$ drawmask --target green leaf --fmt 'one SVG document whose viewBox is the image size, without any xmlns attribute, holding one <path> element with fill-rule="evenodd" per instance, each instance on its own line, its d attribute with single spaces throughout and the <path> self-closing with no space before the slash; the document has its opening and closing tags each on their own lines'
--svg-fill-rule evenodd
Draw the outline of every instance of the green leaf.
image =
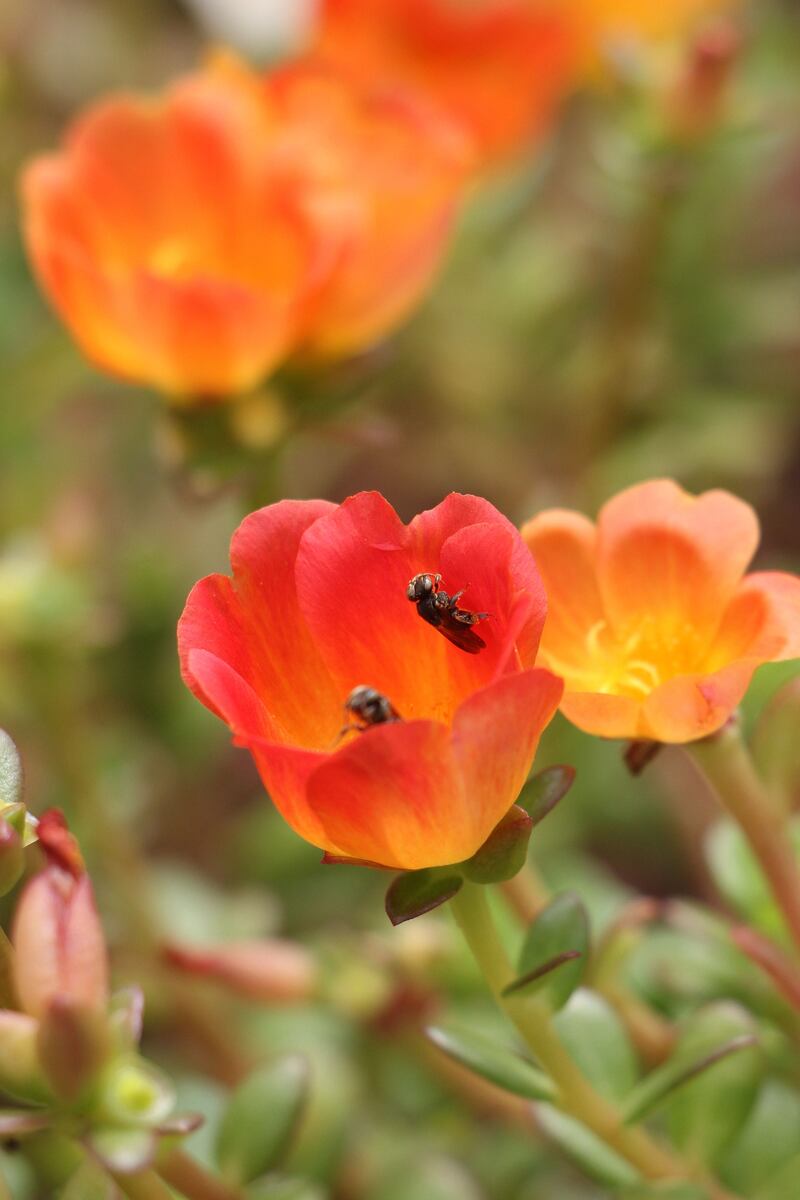
<svg viewBox="0 0 800 1200">
<path fill-rule="evenodd" d="M 755 1193 L 754 1200 L 797 1200 L 798 1194 L 798 1180 L 800 1180 L 800 1154 L 797 1154 L 766 1181 L 764 1185 Z"/>
<path fill-rule="evenodd" d="M 497 1044 L 475 1032 L 431 1027 L 426 1030 L 427 1036 L 441 1050 L 450 1057 L 476 1074 L 508 1092 L 530 1100 L 554 1099 L 557 1093 L 554 1085 L 548 1076 L 516 1050 Z"/>
<path fill-rule="evenodd" d="M 626 1030 L 616 1013 L 602 996 L 588 989 L 582 988 L 574 992 L 567 1004 L 553 1020 L 562 1041 L 577 1064 L 597 1090 L 617 1103 L 627 1096 L 635 1086 L 638 1076 L 637 1057 Z"/>
<path fill-rule="evenodd" d="M 550 1105 L 541 1103 L 535 1106 L 537 1120 L 544 1132 L 585 1172 L 602 1183 L 615 1188 L 629 1187 L 640 1182 L 641 1178 L 635 1169 L 611 1149 L 583 1124 Z"/>
<path fill-rule="evenodd" d="M 528 813 L 515 804 L 499 823 L 473 857 L 463 864 L 464 873 L 471 881 L 481 884 L 499 883 L 513 878 L 525 864 L 533 822 Z"/>
<path fill-rule="evenodd" d="M 713 1166 L 720 1155 L 738 1136 L 753 1108 L 765 1068 L 764 1057 L 754 1035 L 754 1022 L 748 1012 L 732 1002 L 716 1002 L 694 1013 L 685 1026 L 674 1056 L 685 1062 L 713 1061 L 713 1070 L 704 1069 L 687 1083 L 670 1104 L 669 1123 L 672 1140 L 689 1157 Z"/>
<path fill-rule="evenodd" d="M 396 877 L 387 890 L 385 904 L 388 917 L 395 926 L 424 914 L 447 902 L 461 889 L 464 880 L 457 867 L 428 868 L 417 871 L 406 872 Z"/>
<path fill-rule="evenodd" d="M 236 1089 L 221 1120 L 217 1136 L 216 1153 L 218 1164 L 232 1179 L 242 1184 L 249 1183 L 280 1164 L 288 1151 L 300 1120 L 307 1096 L 308 1084 L 308 1070 L 305 1060 L 298 1056 L 286 1056 L 258 1070 Z"/>
<path fill-rule="evenodd" d="M 525 810 L 531 818 L 534 827 L 542 821 L 558 804 L 572 787 L 576 772 L 574 767 L 566 765 L 558 765 L 549 767 L 533 776 L 526 784 L 517 802 L 518 806 Z"/>
<path fill-rule="evenodd" d="M 779 1171 L 795 1154 L 800 1146 L 800 1093 L 787 1083 L 776 1079 L 768 1079 L 760 1090 L 754 1109 L 738 1137 L 726 1152 L 724 1162 L 725 1178 L 736 1179 L 738 1188 L 747 1196 L 756 1192 L 760 1185 Z"/>
<path fill-rule="evenodd" d="M 0 805 L 20 804 L 22 800 L 24 783 L 22 763 L 16 745 L 8 733 L 0 728 Z"/>
<path fill-rule="evenodd" d="M 625 1123 L 630 1124 L 639 1122 L 651 1113 L 676 1092 L 731 1055 L 752 1047 L 756 1041 L 752 1035 L 740 1035 L 710 1049 L 699 1058 L 694 1058 L 678 1051 L 669 1061 L 653 1071 L 631 1092 L 626 1101 L 622 1113 Z"/>
<path fill-rule="evenodd" d="M 573 959 L 549 974 L 539 992 L 555 1010 L 562 1008 L 583 977 L 589 944 L 589 930 L 587 912 L 575 893 L 565 892 L 558 896 L 538 914 L 530 928 L 523 944 L 519 960 L 519 977 L 528 976 L 566 951 L 577 951 L 581 957 Z"/>
<path fill-rule="evenodd" d="M 581 957 L 581 952 L 573 950 L 562 952 L 527 974 L 516 979 L 502 990 L 502 996 L 518 994 L 530 995 L 540 990 L 546 981 L 550 973 L 564 965 Z"/>
</svg>

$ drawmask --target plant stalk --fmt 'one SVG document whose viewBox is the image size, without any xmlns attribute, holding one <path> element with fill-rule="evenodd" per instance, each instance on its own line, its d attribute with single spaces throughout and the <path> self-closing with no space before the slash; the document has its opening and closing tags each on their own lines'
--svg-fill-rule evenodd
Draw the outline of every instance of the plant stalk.
<svg viewBox="0 0 800 1200">
<path fill-rule="evenodd" d="M 556 1085 L 560 1094 L 557 1102 L 563 1111 L 583 1123 L 646 1178 L 652 1180 L 696 1178 L 697 1174 L 642 1130 L 625 1126 L 613 1104 L 594 1090 L 567 1052 L 553 1026 L 552 1015 L 546 1003 L 535 997 L 502 996 L 503 989 L 515 975 L 496 931 L 484 890 L 481 886 L 466 883 L 451 902 L 454 914 L 477 963 L 497 1002 L 516 1027 L 539 1063 Z M 715 1188 L 715 1200 L 732 1200 L 729 1194 Z"/>
<path fill-rule="evenodd" d="M 762 784 L 739 728 L 732 724 L 716 735 L 690 745 L 687 750 L 723 806 L 740 827 L 761 867 L 796 948 L 800 954 L 800 868 L 793 851 L 787 817 L 778 804 L 774 803 Z"/>
<path fill-rule="evenodd" d="M 189 1200 L 243 1200 L 244 1194 L 242 1190 L 227 1183 L 207 1170 L 179 1148 L 174 1148 L 159 1161 L 159 1174 L 172 1187 Z"/>
</svg>

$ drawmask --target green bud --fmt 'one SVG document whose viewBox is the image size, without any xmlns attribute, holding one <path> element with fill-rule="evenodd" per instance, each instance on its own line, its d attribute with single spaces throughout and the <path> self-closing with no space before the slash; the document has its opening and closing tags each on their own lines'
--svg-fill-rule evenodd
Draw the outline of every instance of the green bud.
<svg viewBox="0 0 800 1200">
<path fill-rule="evenodd" d="M 22 763 L 16 746 L 12 738 L 4 730 L 0 730 L 0 804 L 5 805 L 17 804 L 21 802 L 23 793 L 23 772 Z"/>
<path fill-rule="evenodd" d="M 42 1104 L 52 1098 L 40 1065 L 37 1047 L 39 1024 L 35 1019 L 25 1014 L 3 1009 L 0 1013 L 0 1089 L 17 1100 Z"/>
<path fill-rule="evenodd" d="M 111 1063 L 103 1074 L 98 1090 L 97 1109 L 109 1124 L 125 1126 L 156 1127 L 170 1115 L 174 1107 L 175 1091 L 169 1078 L 151 1064 L 137 1057 L 126 1056 Z"/>
</svg>

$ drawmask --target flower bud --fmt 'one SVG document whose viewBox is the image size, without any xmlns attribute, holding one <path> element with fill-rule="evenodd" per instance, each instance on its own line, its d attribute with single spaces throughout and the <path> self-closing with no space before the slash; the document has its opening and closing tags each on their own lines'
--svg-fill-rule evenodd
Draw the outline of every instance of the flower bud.
<svg viewBox="0 0 800 1200">
<path fill-rule="evenodd" d="M 708 135 L 719 121 L 722 115 L 730 78 L 741 49 L 741 35 L 732 21 L 721 19 L 703 30 L 694 45 L 684 73 L 668 102 L 669 118 L 673 133 L 679 140 L 691 142 Z"/>
<path fill-rule="evenodd" d="M 49 1091 L 40 1066 L 37 1049 L 38 1022 L 28 1015 L 3 1009 L 0 1013 L 0 1089 L 16 1099 L 28 1102 L 40 1103 L 49 1099 Z"/>
<path fill-rule="evenodd" d="M 56 1094 L 68 1102 L 75 1101 L 91 1086 L 107 1059 L 110 1043 L 108 1023 L 104 1013 L 82 1006 L 66 996 L 57 996 L 51 1002 L 39 1025 L 37 1044 L 39 1057 L 43 1071 Z"/>
<path fill-rule="evenodd" d="M 21 801 L 23 790 L 23 772 L 21 760 L 15 743 L 8 733 L 0 729 L 0 802 L 4 805 L 16 804 Z"/>
<path fill-rule="evenodd" d="M 170 964 L 185 972 L 205 977 L 248 999 L 268 1003 L 287 1003 L 305 1000 L 314 993 L 317 980 L 316 967 L 311 955 L 301 946 L 280 939 L 264 939 L 225 946 L 208 947 L 204 949 L 175 945 L 166 947 L 165 955 Z"/>
<path fill-rule="evenodd" d="M 76 879 L 55 866 L 49 866 L 27 884 L 15 912 L 12 940 L 16 951 L 15 978 L 18 999 L 22 1010 L 32 1016 L 42 1019 L 55 1000 L 92 1012 L 104 1012 L 108 1001 L 108 976 L 107 953 L 90 882 L 85 874 Z"/>
<path fill-rule="evenodd" d="M 153 1065 L 135 1056 L 125 1056 L 114 1060 L 104 1073 L 98 1090 L 98 1110 L 111 1125 L 158 1127 L 172 1114 L 175 1102 L 175 1092 L 171 1081 Z"/>
</svg>

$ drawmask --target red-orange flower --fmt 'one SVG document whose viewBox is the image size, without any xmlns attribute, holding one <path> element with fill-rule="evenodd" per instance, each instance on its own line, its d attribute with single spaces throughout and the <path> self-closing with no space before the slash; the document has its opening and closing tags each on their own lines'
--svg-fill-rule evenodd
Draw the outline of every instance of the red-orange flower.
<svg viewBox="0 0 800 1200">
<path fill-rule="evenodd" d="M 544 664 L 565 678 L 562 712 L 582 729 L 606 737 L 645 738 L 672 743 L 688 742 L 715 732 L 727 721 L 744 695 L 756 668 L 764 662 L 800 657 L 800 579 L 776 571 L 743 575 L 759 541 L 759 523 L 751 507 L 727 492 L 711 491 L 694 498 L 671 481 L 662 480 L 631 487 L 603 506 L 596 525 L 578 513 L 559 510 L 545 511 L 523 527 L 523 536 L 535 556 L 548 593 L 550 608 L 540 653 Z"/>
<path fill-rule="evenodd" d="M 404 316 L 428 284 L 440 256 L 463 179 L 466 149 L 439 117 L 413 105 L 359 92 L 334 74 L 300 66 L 263 79 L 226 55 L 153 99 L 122 95 L 101 101 L 74 124 L 61 152 L 34 160 L 22 180 L 27 245 L 40 283 L 86 354 L 99 365 L 126 378 L 149 383 L 180 400 L 227 396 L 250 388 L 306 340 L 345 353 L 382 334 Z"/>
<path fill-rule="evenodd" d="M 237 743 L 250 749 L 272 799 L 290 825 L 307 840 L 333 854 L 408 869 L 459 862 L 472 855 L 515 800 L 529 770 L 540 733 L 553 714 L 561 694 L 561 681 L 533 666 L 547 604 L 536 568 L 517 531 L 485 500 L 456 494 L 405 526 L 381 495 L 362 493 L 337 506 L 323 502 L 282 502 L 249 515 L 235 534 L 231 548 L 233 578 L 217 575 L 202 580 L 191 593 L 178 630 L 184 680 L 202 702 L 231 726 Z M 450 593 L 466 588 L 464 606 L 492 614 L 479 627 L 487 647 L 474 656 L 463 652 L 420 618 L 405 594 L 410 577 L 423 571 L 440 572 Z M 402 718 L 339 739 L 345 698 L 361 683 L 375 688 L 389 699 Z"/>
<path fill-rule="evenodd" d="M 577 39 L 572 16 L 562 5 L 546 0 L 477 0 L 469 4 L 456 4 L 449 0 L 322 0 L 317 45 L 319 52 L 364 78 L 381 81 L 402 80 L 427 92 L 464 124 L 475 138 L 484 159 L 506 156 L 546 127 L 570 82 Z"/>
</svg>

